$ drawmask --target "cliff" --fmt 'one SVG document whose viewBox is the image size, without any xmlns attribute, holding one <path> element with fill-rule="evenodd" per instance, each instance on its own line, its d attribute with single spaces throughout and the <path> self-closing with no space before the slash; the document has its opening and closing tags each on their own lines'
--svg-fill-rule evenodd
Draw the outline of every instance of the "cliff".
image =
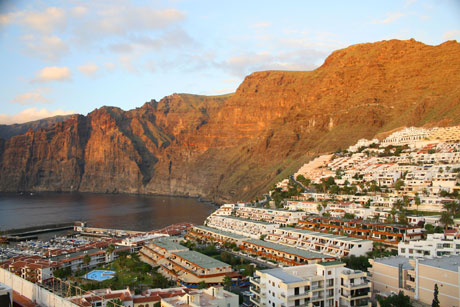
<svg viewBox="0 0 460 307">
<path fill-rule="evenodd" d="M 264 192 L 277 180 L 288 175 L 316 154 L 346 147 L 363 137 L 370 138 L 376 134 L 402 126 L 458 125 L 460 118 L 460 44 L 452 41 L 436 46 L 430 46 L 413 40 L 405 41 L 393 40 L 355 45 L 332 53 L 318 70 L 304 72 L 282 71 L 257 72 L 247 76 L 234 94 L 222 96 L 201 96 L 176 93 L 159 101 L 151 101 L 136 109 L 127 111 L 112 107 L 102 107 L 85 116 L 78 115 L 48 128 L 29 132 L 0 142 L 0 191 L 72 191 L 122 193 L 151 193 L 198 196 L 218 201 L 247 200 Z"/>
</svg>

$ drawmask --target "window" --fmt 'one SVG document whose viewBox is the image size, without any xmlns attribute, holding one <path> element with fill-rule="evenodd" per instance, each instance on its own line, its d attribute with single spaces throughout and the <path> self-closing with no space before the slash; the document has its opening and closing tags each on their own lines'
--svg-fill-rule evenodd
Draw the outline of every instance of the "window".
<svg viewBox="0 0 460 307">
<path fill-rule="evenodd" d="M 332 271 L 329 271 L 327 272 L 329 276 L 330 275 L 332 274 Z"/>
</svg>

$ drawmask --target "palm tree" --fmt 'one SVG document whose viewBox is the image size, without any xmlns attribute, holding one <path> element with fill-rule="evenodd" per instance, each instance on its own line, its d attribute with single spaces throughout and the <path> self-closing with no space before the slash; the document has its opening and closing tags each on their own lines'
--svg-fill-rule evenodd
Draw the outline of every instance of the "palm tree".
<svg viewBox="0 0 460 307">
<path fill-rule="evenodd" d="M 448 226 L 454 224 L 453 218 L 450 212 L 446 211 L 445 211 L 441 213 L 440 223 L 443 224 L 445 229 L 448 229 Z"/>
<path fill-rule="evenodd" d="M 443 205 L 445 210 L 447 211 L 453 216 L 455 216 L 460 210 L 460 204 L 455 201 L 451 201 L 447 203 L 446 203 Z"/>
<path fill-rule="evenodd" d="M 418 217 L 419 214 L 419 207 L 421 204 L 421 200 L 419 196 L 418 195 L 417 193 L 414 199 L 414 200 L 416 207 L 416 211 Z"/>
<path fill-rule="evenodd" d="M 83 258 L 83 263 L 84 263 L 87 268 L 91 260 L 90 256 L 86 254 Z"/>
</svg>

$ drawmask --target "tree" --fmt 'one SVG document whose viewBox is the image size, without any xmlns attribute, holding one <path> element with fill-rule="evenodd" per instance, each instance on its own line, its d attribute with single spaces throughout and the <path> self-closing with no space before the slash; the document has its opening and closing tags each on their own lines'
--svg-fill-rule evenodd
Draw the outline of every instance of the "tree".
<svg viewBox="0 0 460 307">
<path fill-rule="evenodd" d="M 446 203 L 443 205 L 444 209 L 448 211 L 452 216 L 455 216 L 460 210 L 460 204 L 455 201 L 451 201 L 447 203 Z"/>
<path fill-rule="evenodd" d="M 419 207 L 421 204 L 421 200 L 419 196 L 417 194 L 414 199 L 414 200 L 416 207 L 416 211 L 418 217 L 419 214 Z"/>
<path fill-rule="evenodd" d="M 111 301 L 107 302 L 106 306 L 108 307 L 112 307 L 123 306 L 123 304 L 121 300 L 117 298 L 118 299 L 109 300 Z"/>
<path fill-rule="evenodd" d="M 198 289 L 206 289 L 207 287 L 207 285 L 205 281 L 200 281 L 198 284 Z"/>
<path fill-rule="evenodd" d="M 225 289 L 229 290 L 232 286 L 232 279 L 228 276 L 226 275 L 223 280 L 223 284 L 225 288 Z"/>
<path fill-rule="evenodd" d="M 413 307 L 413 306 L 410 300 L 410 297 L 405 295 L 401 290 L 398 295 L 393 294 L 385 298 L 378 296 L 377 299 L 381 307 Z"/>
<path fill-rule="evenodd" d="M 431 307 L 440 307 L 440 304 L 438 296 L 439 292 L 437 283 L 436 285 L 435 283 L 434 290 L 434 296 Z"/>
<path fill-rule="evenodd" d="M 395 189 L 399 191 L 404 185 L 404 181 L 401 179 L 399 179 L 395 182 L 394 187 Z"/>
<path fill-rule="evenodd" d="M 88 266 L 91 260 L 91 257 L 90 256 L 86 254 L 83 258 L 83 262 L 86 267 Z"/>
<path fill-rule="evenodd" d="M 446 211 L 445 211 L 441 213 L 440 222 L 442 224 L 443 224 L 445 229 L 448 229 L 448 226 L 454 224 L 453 218 L 450 212 Z"/>
</svg>

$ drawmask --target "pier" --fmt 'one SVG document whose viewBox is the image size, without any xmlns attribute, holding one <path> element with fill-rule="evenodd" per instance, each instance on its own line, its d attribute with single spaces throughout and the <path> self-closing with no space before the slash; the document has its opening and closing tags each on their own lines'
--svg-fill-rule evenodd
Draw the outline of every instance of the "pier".
<svg viewBox="0 0 460 307">
<path fill-rule="evenodd" d="M 48 225 L 33 226 L 24 228 L 12 229 L 6 230 L 1 232 L 1 238 L 10 242 L 24 241 L 27 240 L 37 239 L 37 235 L 41 233 L 53 232 L 63 230 L 74 229 L 74 222 L 66 222 L 68 223 L 46 224 Z"/>
</svg>

